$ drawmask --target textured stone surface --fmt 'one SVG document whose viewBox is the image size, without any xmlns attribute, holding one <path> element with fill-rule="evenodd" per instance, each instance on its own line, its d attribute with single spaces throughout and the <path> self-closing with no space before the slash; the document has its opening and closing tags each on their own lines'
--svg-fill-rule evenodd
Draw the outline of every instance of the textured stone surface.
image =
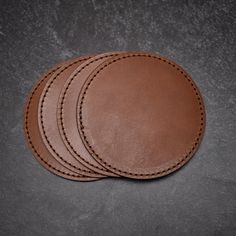
<svg viewBox="0 0 236 236">
<path fill-rule="evenodd" d="M 153 235 L 236 235 L 236 81 L 235 77 L 236 69 L 235 58 L 236 6 L 235 1 L 107 1 L 100 0 L 84 1 L 0 1 L 0 105 L 1 118 L 0 201 L 0 235 Z M 26 96 L 41 74 L 53 64 L 77 55 L 107 51 L 112 50 L 140 50 L 158 52 L 182 65 L 192 76 L 202 92 L 207 112 L 207 124 L 205 136 L 200 149 L 192 160 L 179 171 L 167 177 L 157 180 L 141 182 L 121 179 L 117 180 L 110 179 L 89 183 L 82 183 L 65 180 L 50 173 L 36 162 L 25 142 L 22 126 L 22 114 Z"/>
</svg>

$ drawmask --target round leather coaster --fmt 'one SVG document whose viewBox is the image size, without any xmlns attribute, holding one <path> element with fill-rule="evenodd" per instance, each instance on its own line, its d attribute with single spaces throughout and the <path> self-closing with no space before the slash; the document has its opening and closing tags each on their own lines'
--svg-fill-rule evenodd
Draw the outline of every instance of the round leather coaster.
<svg viewBox="0 0 236 236">
<path fill-rule="evenodd" d="M 83 141 L 87 149 L 94 158 L 102 165 L 113 172 L 126 177 L 141 179 L 148 179 L 163 176 L 176 170 L 185 164 L 192 156 L 196 150 L 202 138 L 205 124 L 205 115 L 203 102 L 200 93 L 195 84 L 183 69 L 174 63 L 158 55 L 147 54 L 143 53 L 127 53 L 108 60 L 97 68 L 89 77 L 82 89 L 78 103 L 78 126 Z"/>
<path fill-rule="evenodd" d="M 65 63 L 61 67 L 47 82 L 41 96 L 40 102 L 39 104 L 38 121 L 41 135 L 45 144 L 47 148 L 56 160 L 69 169 L 79 174 L 80 174 L 92 177 L 105 177 L 100 174 L 96 173 L 83 165 L 76 159 L 72 155 L 68 150 L 64 144 L 59 131 L 57 123 L 57 109 L 58 101 L 60 94 L 62 88 L 72 72 L 80 65 L 84 62 L 92 57 L 88 56 L 86 57 L 80 57 Z"/>
<path fill-rule="evenodd" d="M 120 53 L 115 52 L 113 53 L 105 53 L 94 57 L 88 60 L 78 67 L 74 73 L 70 76 L 61 92 L 61 96 L 59 100 L 59 107 L 58 111 L 59 123 L 59 129 L 63 138 L 65 144 L 72 154 L 84 165 L 98 173 L 109 176 L 118 176 L 104 167 L 99 164 L 88 152 L 84 146 L 79 134 L 77 126 L 77 119 L 76 115 L 77 101 L 80 91 L 80 89 L 87 78 L 92 71 L 99 65 L 103 62 L 112 57 Z"/>
<path fill-rule="evenodd" d="M 28 142 L 29 146 L 33 151 L 35 157 L 41 165 L 51 172 L 59 176 L 63 177 L 67 179 L 83 181 L 89 181 L 96 180 L 96 178 L 92 178 L 74 173 L 63 166 L 57 161 L 56 161 L 48 151 L 44 144 L 39 132 L 37 114 L 38 116 L 38 106 L 40 97 L 45 85 L 48 80 L 61 66 L 61 64 L 56 66 L 43 76 L 37 83 L 33 88 L 28 98 L 25 109 L 24 116 L 24 127 L 26 138 Z"/>
</svg>

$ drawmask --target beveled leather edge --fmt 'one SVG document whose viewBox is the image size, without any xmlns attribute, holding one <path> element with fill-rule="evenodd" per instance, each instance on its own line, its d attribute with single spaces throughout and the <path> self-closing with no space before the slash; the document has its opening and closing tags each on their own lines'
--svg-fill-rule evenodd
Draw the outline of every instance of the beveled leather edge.
<svg viewBox="0 0 236 236">
<path fill-rule="evenodd" d="M 50 171 L 52 173 L 60 177 L 62 177 L 66 179 L 80 181 L 91 181 L 98 180 L 98 178 L 92 178 L 85 176 L 79 175 L 75 173 L 68 170 L 69 171 L 63 171 L 54 167 L 46 161 L 44 159 L 39 153 L 37 149 L 35 147 L 30 136 L 29 130 L 28 127 L 28 121 L 29 111 L 30 105 L 34 95 L 41 83 L 60 68 L 63 63 L 60 63 L 47 71 L 36 83 L 32 88 L 26 99 L 24 107 L 24 114 L 23 123 L 24 135 L 27 142 L 28 146 L 32 151 L 36 160 L 46 169 Z M 67 168 L 63 168 L 65 169 L 67 170 Z"/>
<path fill-rule="evenodd" d="M 44 102 L 46 98 L 49 91 L 50 91 L 51 87 L 60 74 L 73 65 L 77 63 L 82 62 L 82 63 L 89 59 L 93 58 L 94 55 L 90 55 L 88 56 L 84 56 L 72 59 L 63 63 L 59 71 L 48 80 L 42 92 L 42 94 L 39 102 L 38 113 L 38 117 L 39 129 L 44 143 L 48 150 L 55 159 L 59 158 L 61 160 L 57 160 L 67 168 L 76 173 L 78 172 L 79 175 L 83 175 L 94 178 L 104 178 L 108 176 L 101 175 L 85 167 L 85 169 L 82 169 L 79 167 L 74 166 L 73 164 L 68 161 L 56 151 L 51 142 L 48 136 L 44 127 L 43 112 Z M 77 171 L 70 169 L 70 166 L 77 170 Z"/>
</svg>

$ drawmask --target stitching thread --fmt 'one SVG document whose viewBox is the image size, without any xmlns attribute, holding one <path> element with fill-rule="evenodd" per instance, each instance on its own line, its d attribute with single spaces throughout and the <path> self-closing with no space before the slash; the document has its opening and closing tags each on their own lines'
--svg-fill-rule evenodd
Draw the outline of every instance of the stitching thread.
<svg viewBox="0 0 236 236">
<path fill-rule="evenodd" d="M 46 132 L 43 119 L 43 108 L 45 101 L 45 100 L 50 89 L 54 82 L 58 77 L 59 76 L 66 70 L 70 67 L 77 63 L 83 61 L 87 61 L 85 60 L 92 58 L 90 57 L 84 57 L 86 58 L 79 59 L 66 66 L 65 68 L 58 73 L 56 75 L 50 82 L 48 86 L 47 87 L 46 91 L 44 92 L 42 102 L 40 108 L 40 119 L 42 127 L 43 133 L 46 139 L 48 144 L 53 151 L 56 155 L 58 157 L 67 164 L 76 169 L 80 171 L 82 171 L 86 173 L 95 174 L 95 172 L 89 170 L 85 170 L 80 168 L 76 166 L 64 159 L 63 158 L 55 149 L 52 145 L 46 133 Z"/>
<path fill-rule="evenodd" d="M 88 176 L 74 174 L 68 173 L 60 170 L 55 167 L 54 167 L 50 164 L 44 160 L 38 152 L 33 144 L 32 140 L 30 136 L 29 128 L 28 124 L 29 112 L 30 105 L 32 101 L 34 95 L 38 88 L 45 79 L 53 73 L 57 71 L 60 67 L 59 65 L 57 68 L 52 70 L 45 75 L 37 84 L 33 89 L 30 96 L 28 101 L 27 103 L 25 117 L 25 125 L 26 133 L 28 141 L 29 144 L 34 152 L 44 164 L 48 166 L 49 169 L 52 169 L 57 172 L 61 174 L 73 177 L 86 177 Z"/>
<path fill-rule="evenodd" d="M 82 94 L 79 110 L 79 114 L 80 128 L 82 135 L 85 141 L 93 155 L 94 155 L 106 166 L 120 173 L 122 173 L 135 176 L 154 176 L 163 174 L 172 170 L 176 168 L 181 165 L 184 161 L 188 159 L 192 153 L 194 153 L 195 150 L 198 144 L 199 144 L 200 138 L 203 132 L 204 120 L 203 104 L 201 100 L 201 97 L 198 92 L 193 82 L 184 71 L 175 64 L 171 62 L 166 59 L 156 56 L 147 54 L 127 54 L 129 55 L 122 56 L 111 61 L 107 63 L 103 66 L 97 71 L 96 72 L 88 82 L 85 87 Z M 131 173 L 126 171 L 123 171 L 112 166 L 102 159 L 95 151 L 88 141 L 86 135 L 84 131 L 84 127 L 82 119 L 82 109 L 86 93 L 89 87 L 92 82 L 97 76 L 101 71 L 111 64 L 115 62 L 130 57 L 147 57 L 152 58 L 163 61 L 165 63 L 167 63 L 179 71 L 190 84 L 194 91 L 196 98 L 197 98 L 200 111 L 200 119 L 201 121 L 199 131 L 193 145 L 188 153 L 184 154 L 184 157 L 179 161 L 173 165 L 167 168 L 154 173 L 142 174 Z"/>
<path fill-rule="evenodd" d="M 89 162 L 86 160 L 81 156 L 79 154 L 74 148 L 70 142 L 68 138 L 65 130 L 66 130 L 64 126 L 63 119 L 63 114 L 65 102 L 67 94 L 67 92 L 71 84 L 78 74 L 84 69 L 92 63 L 102 59 L 107 58 L 112 56 L 116 56 L 120 54 L 117 53 L 113 53 L 115 54 L 111 54 L 103 56 L 102 56 L 93 60 L 86 64 L 75 74 L 74 75 L 70 80 L 67 85 L 64 91 L 63 92 L 61 100 L 59 118 L 61 125 L 63 134 L 66 141 L 74 153 L 86 163 L 91 166 L 102 171 L 108 171 L 106 170 L 105 170 L 99 166 L 94 165 L 94 164 Z"/>
</svg>

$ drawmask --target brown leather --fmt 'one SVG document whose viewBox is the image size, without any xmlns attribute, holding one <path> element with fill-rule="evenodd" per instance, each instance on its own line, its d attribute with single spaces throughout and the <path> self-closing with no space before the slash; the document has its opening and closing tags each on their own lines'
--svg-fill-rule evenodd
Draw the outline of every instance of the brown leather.
<svg viewBox="0 0 236 236">
<path fill-rule="evenodd" d="M 60 99 L 59 100 L 58 118 L 59 124 L 59 129 L 64 142 L 66 146 L 77 160 L 79 160 L 81 163 L 94 171 L 103 175 L 112 176 L 118 176 L 99 164 L 88 152 L 84 146 L 80 137 L 77 127 L 76 111 L 77 105 L 77 100 L 82 86 L 91 72 L 99 65 L 103 62 L 112 57 L 119 54 L 117 51 L 113 53 L 105 53 L 94 57 L 88 60 L 79 66 L 66 82 L 65 86 L 62 90 Z"/>
<path fill-rule="evenodd" d="M 126 53 L 106 60 L 103 64 L 99 65 L 89 77 L 81 90 L 78 105 L 78 127 L 84 144 L 91 155 L 103 166 L 116 174 L 132 178 L 143 179 L 148 179 L 163 176 L 170 173 L 184 165 L 193 155 L 197 149 L 202 138 L 205 125 L 205 120 L 204 105 L 199 91 L 197 87 L 190 77 L 181 67 L 170 61 L 158 55 L 147 54 L 143 53 Z"/>
<path fill-rule="evenodd" d="M 25 110 L 24 128 L 29 145 L 33 151 L 37 160 L 47 169 L 53 173 L 68 179 L 83 181 L 90 181 L 109 176 L 123 176 L 138 179 L 149 179 L 166 175 L 180 168 L 193 156 L 200 144 L 205 127 L 205 111 L 203 101 L 197 86 L 182 68 L 170 60 L 155 54 L 114 52 L 102 54 L 92 57 L 77 58 L 57 65 L 41 78 L 30 93 Z"/>
<path fill-rule="evenodd" d="M 76 159 L 72 155 L 68 150 L 64 144 L 59 131 L 57 123 L 57 110 L 58 100 L 61 91 L 66 81 L 74 70 L 80 65 L 84 63 L 88 59 L 92 57 L 87 56 L 85 57 L 80 57 L 65 63 L 61 67 L 47 82 L 43 91 L 41 97 L 39 105 L 38 117 L 38 121 L 41 135 L 46 146 L 55 159 L 67 168 L 73 171 L 78 174 L 85 175 L 91 177 L 105 177 L 100 174 L 96 173 L 83 165 Z"/>
<path fill-rule="evenodd" d="M 62 64 L 61 64 L 54 67 L 41 78 L 34 87 L 31 92 L 28 98 L 25 109 L 24 118 L 24 126 L 26 138 L 30 147 L 33 151 L 35 157 L 39 162 L 43 166 L 51 172 L 59 176 L 69 179 L 73 180 L 86 181 L 96 180 L 97 179 L 81 175 L 69 170 L 63 166 L 56 160 L 53 157 L 47 149 L 44 144 L 39 131 L 37 118 L 39 101 L 40 97 L 45 85 L 52 75 L 56 73 L 60 68 Z"/>
</svg>

